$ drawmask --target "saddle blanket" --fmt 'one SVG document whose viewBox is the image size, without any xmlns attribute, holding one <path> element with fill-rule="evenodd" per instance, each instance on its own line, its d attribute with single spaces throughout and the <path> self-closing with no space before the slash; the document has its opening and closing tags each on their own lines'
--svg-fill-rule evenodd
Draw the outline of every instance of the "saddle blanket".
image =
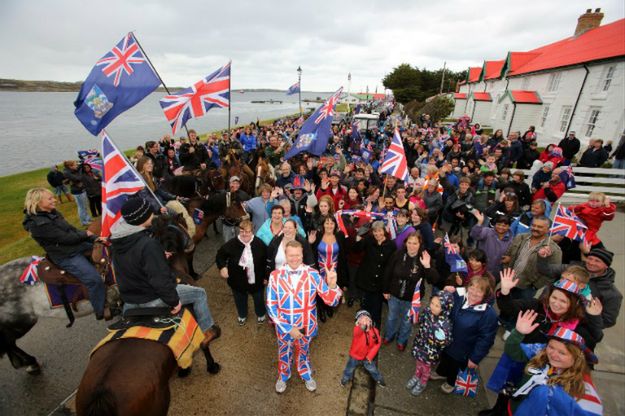
<svg viewBox="0 0 625 416">
<path fill-rule="evenodd" d="M 185 369 L 191 367 L 192 361 L 193 353 L 199 349 L 204 336 L 192 314 L 184 308 L 182 317 L 172 317 L 172 326 L 165 328 L 153 328 L 142 326 L 137 326 L 122 330 L 109 330 L 109 334 L 102 339 L 91 352 L 92 354 L 108 342 L 120 339 L 129 338 L 136 338 L 148 340 L 161 343 L 169 348 L 177 361 L 179 367 Z"/>
</svg>

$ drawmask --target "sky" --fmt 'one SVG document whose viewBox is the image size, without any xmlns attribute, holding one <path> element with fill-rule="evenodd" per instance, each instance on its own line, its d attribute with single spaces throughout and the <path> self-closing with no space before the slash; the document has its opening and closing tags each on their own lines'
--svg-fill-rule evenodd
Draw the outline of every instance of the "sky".
<svg viewBox="0 0 625 416">
<path fill-rule="evenodd" d="M 286 89 L 297 80 L 297 67 L 302 67 L 302 89 L 308 91 L 335 91 L 340 85 L 352 92 L 383 90 L 382 78 L 402 62 L 436 71 L 446 62 L 447 68 L 457 71 L 473 66 L 481 66 L 484 60 L 504 59 L 508 51 L 525 51 L 573 35 L 578 17 L 588 8 L 601 8 L 605 15 L 602 24 L 625 18 L 625 6 L 623 0 L 535 0 L 513 1 L 489 0 L 420 0 L 298 1 L 258 0 L 221 2 L 205 0 L 111 0 L 98 2 L 79 0 L 0 0 L 0 78 L 31 80 L 82 81 L 95 63 L 129 31 L 133 31 L 167 86 L 187 87 L 232 60 L 232 89 L 265 88 Z M 347 73 L 352 73 L 351 87 L 347 80 Z"/>
</svg>

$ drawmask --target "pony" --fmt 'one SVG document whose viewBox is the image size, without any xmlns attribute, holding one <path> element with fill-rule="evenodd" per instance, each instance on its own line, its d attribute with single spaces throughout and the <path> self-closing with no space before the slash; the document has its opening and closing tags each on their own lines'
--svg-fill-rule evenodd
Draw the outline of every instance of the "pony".
<svg viewBox="0 0 625 416">
<path fill-rule="evenodd" d="M 222 173 L 224 177 L 231 178 L 232 176 L 236 176 L 240 178 L 241 188 L 244 191 L 249 195 L 253 195 L 254 189 L 254 179 L 255 175 L 248 165 L 242 162 L 239 157 L 233 149 L 230 149 L 222 161 Z"/>
<path fill-rule="evenodd" d="M 198 280 L 200 277 L 195 271 L 193 265 L 193 258 L 195 250 L 195 244 L 191 236 L 187 232 L 185 222 L 181 213 L 172 216 L 168 215 L 160 215 L 154 218 L 151 229 L 155 238 L 159 240 L 165 251 L 168 255 L 168 262 L 170 266 L 176 273 L 178 278 L 184 283 L 194 285 L 194 280 Z"/>
<path fill-rule="evenodd" d="M 255 187 L 255 196 L 260 194 L 259 188 L 266 183 L 274 187 L 276 179 L 275 168 L 264 158 L 259 156 L 256 162 L 255 167 L 256 174 Z"/>
</svg>

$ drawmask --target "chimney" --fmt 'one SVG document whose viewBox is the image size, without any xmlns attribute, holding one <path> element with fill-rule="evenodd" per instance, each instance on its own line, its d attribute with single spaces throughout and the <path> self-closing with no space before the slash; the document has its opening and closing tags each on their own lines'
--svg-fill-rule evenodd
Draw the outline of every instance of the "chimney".
<svg viewBox="0 0 625 416">
<path fill-rule="evenodd" d="M 600 8 L 596 8 L 594 12 L 590 9 L 587 9 L 585 13 L 578 18 L 578 22 L 575 31 L 574 36 L 577 37 L 581 35 L 589 30 L 599 27 L 604 16 Z"/>
</svg>

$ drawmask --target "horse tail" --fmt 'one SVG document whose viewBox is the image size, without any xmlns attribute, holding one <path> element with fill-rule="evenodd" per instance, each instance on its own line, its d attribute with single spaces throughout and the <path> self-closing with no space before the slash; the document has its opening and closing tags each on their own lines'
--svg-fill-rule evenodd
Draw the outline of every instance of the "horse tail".
<svg viewBox="0 0 625 416">
<path fill-rule="evenodd" d="M 118 411 L 115 397 L 109 388 L 104 386 L 98 386 L 91 396 L 89 401 L 84 410 L 83 416 L 118 416 Z"/>
</svg>

